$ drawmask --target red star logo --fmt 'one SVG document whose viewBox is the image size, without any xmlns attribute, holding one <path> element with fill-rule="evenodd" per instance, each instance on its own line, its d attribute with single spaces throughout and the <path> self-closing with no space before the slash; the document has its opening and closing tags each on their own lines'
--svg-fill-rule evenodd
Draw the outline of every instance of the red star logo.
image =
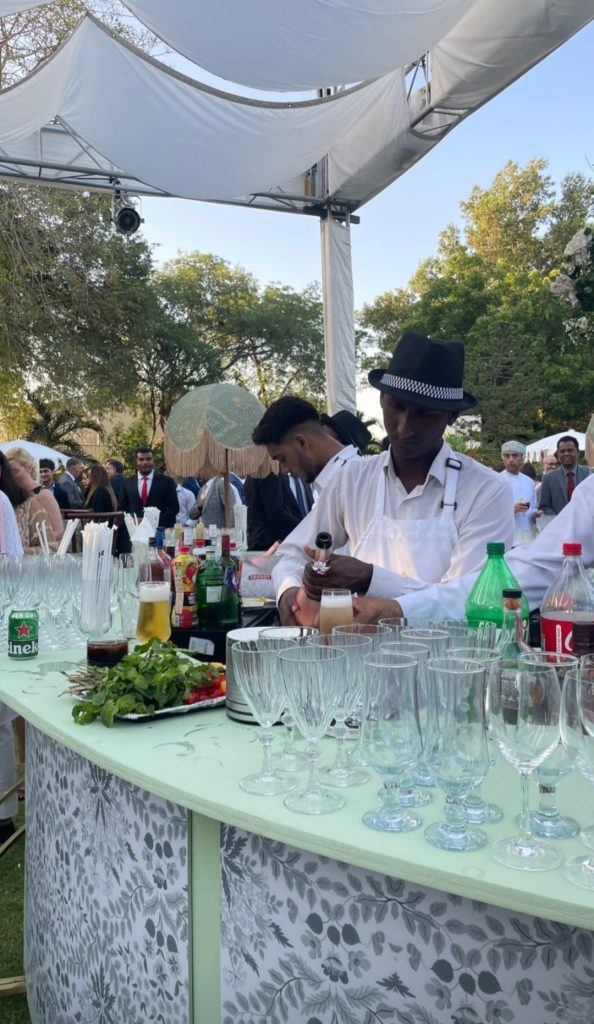
<svg viewBox="0 0 594 1024">
<path fill-rule="evenodd" d="M 30 634 L 30 627 L 23 621 L 20 626 L 17 627 L 17 633 L 18 637 L 25 637 L 29 638 Z"/>
</svg>

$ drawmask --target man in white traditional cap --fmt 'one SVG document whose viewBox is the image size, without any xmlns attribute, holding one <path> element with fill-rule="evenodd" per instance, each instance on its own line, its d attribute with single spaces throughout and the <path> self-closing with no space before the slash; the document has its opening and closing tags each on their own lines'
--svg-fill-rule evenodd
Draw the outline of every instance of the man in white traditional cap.
<svg viewBox="0 0 594 1024">
<path fill-rule="evenodd" d="M 520 442 L 513 439 L 504 443 L 501 448 L 501 456 L 504 467 L 502 473 L 507 479 L 510 484 L 513 495 L 515 524 L 513 546 L 529 543 L 533 537 L 533 526 L 535 518 L 542 514 L 538 511 L 534 481 L 520 471 L 525 461 L 526 447 Z"/>
</svg>

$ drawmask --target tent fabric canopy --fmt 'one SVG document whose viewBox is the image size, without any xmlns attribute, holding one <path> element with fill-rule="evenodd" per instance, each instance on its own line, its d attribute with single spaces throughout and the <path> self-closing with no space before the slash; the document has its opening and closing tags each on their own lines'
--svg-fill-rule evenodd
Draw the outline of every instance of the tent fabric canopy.
<svg viewBox="0 0 594 1024">
<path fill-rule="evenodd" d="M 555 453 L 559 439 L 566 436 L 575 438 L 581 451 L 585 450 L 585 434 L 570 428 L 556 434 L 547 436 L 531 443 L 526 446 L 526 457 L 530 462 L 538 461 L 545 455 Z"/>
</svg>

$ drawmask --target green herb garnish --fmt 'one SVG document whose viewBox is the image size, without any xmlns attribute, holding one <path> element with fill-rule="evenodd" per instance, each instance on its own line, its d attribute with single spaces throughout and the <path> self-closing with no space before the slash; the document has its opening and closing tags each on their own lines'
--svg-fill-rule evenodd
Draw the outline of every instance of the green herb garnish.
<svg viewBox="0 0 594 1024">
<path fill-rule="evenodd" d="M 220 679 L 224 678 L 220 666 L 196 663 L 187 658 L 180 658 L 178 650 L 171 642 L 164 643 L 152 637 L 146 644 L 138 646 L 117 665 L 109 668 L 86 668 L 70 675 L 69 693 L 85 693 L 85 699 L 71 710 L 77 724 L 88 724 L 98 718 L 108 727 L 112 726 L 115 717 L 129 714 L 152 715 L 157 711 L 193 702 L 187 698 L 201 692 L 204 698 L 221 695 Z"/>
</svg>

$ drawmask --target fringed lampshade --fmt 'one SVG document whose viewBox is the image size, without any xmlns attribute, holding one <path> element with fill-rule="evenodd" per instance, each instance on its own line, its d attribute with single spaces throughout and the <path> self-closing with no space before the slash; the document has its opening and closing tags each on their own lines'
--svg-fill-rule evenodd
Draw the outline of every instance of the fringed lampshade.
<svg viewBox="0 0 594 1024">
<path fill-rule="evenodd" d="M 170 471 L 179 476 L 196 475 L 208 478 L 233 472 L 242 477 L 247 475 L 262 477 L 279 470 L 277 464 L 269 458 L 265 448 L 253 445 L 251 441 L 252 432 L 266 410 L 256 397 L 237 385 L 226 383 L 218 383 L 197 388 L 188 392 L 173 406 L 165 428 L 164 447 L 166 462 Z"/>
</svg>

